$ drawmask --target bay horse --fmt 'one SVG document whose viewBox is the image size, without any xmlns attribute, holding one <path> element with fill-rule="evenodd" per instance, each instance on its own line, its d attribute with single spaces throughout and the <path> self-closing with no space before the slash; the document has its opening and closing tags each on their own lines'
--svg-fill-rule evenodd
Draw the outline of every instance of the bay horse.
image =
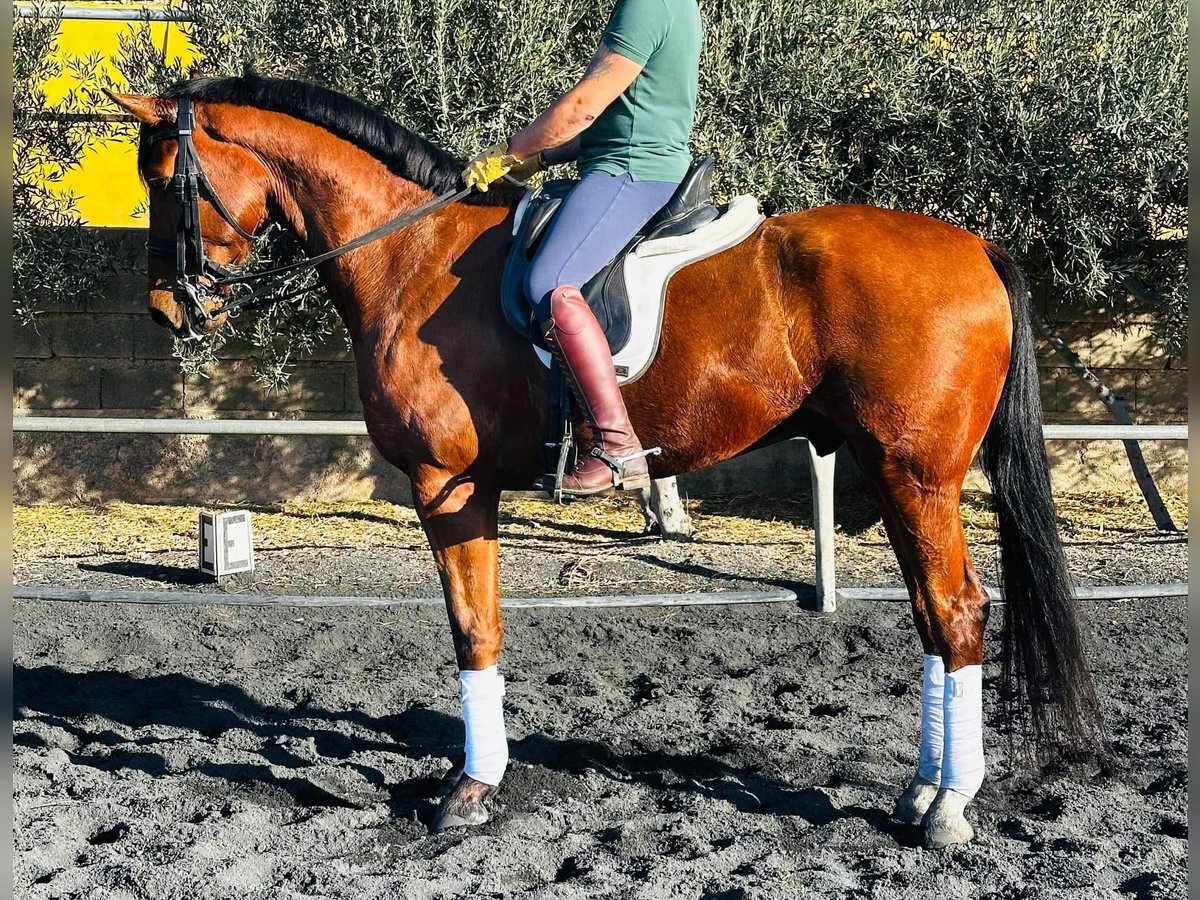
<svg viewBox="0 0 1200 900">
<path fill-rule="evenodd" d="M 746 241 L 677 272 L 671 281 L 658 356 L 644 377 L 622 389 L 638 435 L 663 452 L 652 460 L 651 477 L 662 478 L 709 466 L 771 441 L 806 435 L 822 453 L 845 443 L 875 489 L 888 537 L 901 565 L 926 662 L 920 768 L 895 806 L 898 817 L 922 825 L 932 847 L 969 840 L 974 834 L 963 813 L 983 776 L 980 672 L 989 602 L 965 542 L 959 507 L 963 478 L 977 453 L 994 492 L 1005 596 L 1000 654 L 1006 712 L 1028 746 L 1089 751 L 1099 720 L 1055 520 L 1045 453 L 1026 285 L 1017 264 L 996 245 L 932 217 L 858 205 L 837 205 L 768 218 Z M 499 589 L 498 506 L 503 489 L 526 489 L 542 472 L 540 443 L 547 413 L 548 377 L 530 345 L 508 328 L 497 295 L 520 189 L 498 183 L 488 194 L 468 196 L 399 231 L 324 263 L 317 269 L 352 339 L 366 426 L 381 454 L 411 479 L 413 499 L 440 574 L 459 671 L 468 674 L 496 665 L 503 644 Z M 142 123 L 137 165 L 148 188 L 150 241 L 172 241 L 180 210 L 170 182 L 180 137 L 176 119 L 182 97 L 195 112 L 191 151 L 202 159 L 213 194 L 199 204 L 199 222 L 212 262 L 233 267 L 250 255 L 253 236 L 269 219 L 292 231 L 310 256 L 326 252 L 439 195 L 462 188 L 461 161 L 356 100 L 305 82 L 246 77 L 185 81 L 161 95 L 109 95 Z M 462 773 L 442 802 L 434 825 L 486 822 L 493 788 Z M 151 315 L 178 334 L 189 328 L 170 258 L 148 262 Z"/>
</svg>

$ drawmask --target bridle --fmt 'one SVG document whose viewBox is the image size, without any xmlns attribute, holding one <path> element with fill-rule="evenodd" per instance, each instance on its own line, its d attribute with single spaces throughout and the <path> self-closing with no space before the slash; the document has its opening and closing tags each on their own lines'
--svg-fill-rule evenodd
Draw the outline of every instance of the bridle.
<svg viewBox="0 0 1200 900">
<path fill-rule="evenodd" d="M 191 338 L 197 336 L 193 326 L 196 319 L 209 318 L 204 301 L 206 294 L 214 293 L 214 283 L 232 276 L 231 270 L 212 261 L 206 256 L 200 222 L 200 199 L 202 195 L 210 202 L 226 222 L 242 237 L 252 242 L 256 237 L 242 228 L 222 201 L 206 175 L 195 147 L 193 136 L 195 117 L 191 97 L 179 97 L 175 130 L 151 135 L 150 142 L 175 138 L 178 144 L 172 183 L 179 207 L 174 241 L 151 237 L 145 245 L 148 255 L 175 259 L 175 277 L 172 288 L 174 298 L 185 311 L 185 321 Z"/>
<path fill-rule="evenodd" d="M 173 297 L 184 311 L 185 339 L 195 339 L 203 336 L 197 325 L 228 315 L 233 316 L 245 309 L 270 305 L 299 297 L 315 289 L 309 285 L 283 295 L 272 295 L 283 277 L 314 268 L 320 264 L 371 242 L 391 232 L 408 225 L 464 197 L 473 190 L 469 187 L 444 193 L 344 244 L 312 257 L 264 271 L 240 274 L 206 257 L 200 222 L 201 198 L 207 200 L 230 226 L 244 239 L 253 242 L 256 236 L 242 228 L 221 199 L 205 173 L 194 143 L 195 116 L 192 97 L 179 96 L 175 130 L 151 135 L 149 141 L 176 139 L 178 144 L 172 183 L 178 201 L 178 213 L 174 241 L 151 237 L 146 244 L 147 255 L 175 259 L 175 276 L 172 285 Z M 224 288 L 239 284 L 252 285 L 252 292 L 226 302 L 216 296 Z M 205 304 L 210 299 L 218 299 L 218 305 L 210 311 Z M 273 282 L 253 289 L 255 284 L 269 279 Z"/>
</svg>

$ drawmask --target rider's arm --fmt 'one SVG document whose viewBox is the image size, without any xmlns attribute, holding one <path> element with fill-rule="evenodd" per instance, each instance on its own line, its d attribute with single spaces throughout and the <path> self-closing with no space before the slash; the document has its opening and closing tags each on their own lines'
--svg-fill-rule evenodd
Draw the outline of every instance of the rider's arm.
<svg viewBox="0 0 1200 900">
<path fill-rule="evenodd" d="M 560 97 L 530 125 L 513 135 L 508 144 L 508 153 L 519 159 L 526 159 L 548 148 L 558 148 L 578 137 L 640 74 L 643 64 L 634 61 L 610 49 L 606 44 L 600 43 L 586 72 L 579 82 Z"/>
<path fill-rule="evenodd" d="M 558 146 L 545 149 L 541 153 L 543 163 L 547 166 L 557 165 L 572 162 L 578 159 L 581 154 L 581 139 L 579 135 Z"/>
</svg>

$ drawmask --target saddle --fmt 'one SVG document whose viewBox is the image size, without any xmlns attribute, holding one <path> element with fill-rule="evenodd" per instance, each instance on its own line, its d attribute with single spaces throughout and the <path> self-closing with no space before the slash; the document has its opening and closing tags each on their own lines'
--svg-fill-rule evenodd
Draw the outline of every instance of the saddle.
<svg viewBox="0 0 1200 900">
<path fill-rule="evenodd" d="M 643 227 L 634 238 L 581 289 L 607 338 L 619 381 L 625 383 L 640 377 L 652 361 L 658 346 L 658 337 L 669 277 L 684 266 L 733 246 L 754 231 L 763 220 L 754 197 L 738 197 L 721 207 L 712 203 L 711 182 L 714 157 L 709 155 L 693 165 L 668 202 Z M 513 240 L 502 276 L 501 293 L 503 311 L 510 326 L 537 348 L 545 364 L 550 359 L 530 302 L 524 291 L 525 272 L 564 199 L 578 182 L 559 178 L 527 192 L 516 210 L 513 229 Z"/>
</svg>

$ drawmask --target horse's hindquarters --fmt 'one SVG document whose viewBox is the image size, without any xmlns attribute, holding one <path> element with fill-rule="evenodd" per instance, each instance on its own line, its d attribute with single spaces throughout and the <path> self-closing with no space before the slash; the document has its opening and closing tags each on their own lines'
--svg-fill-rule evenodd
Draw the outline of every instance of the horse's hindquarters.
<svg viewBox="0 0 1200 900">
<path fill-rule="evenodd" d="M 655 477 L 688 472 L 726 460 L 746 450 L 790 417 L 801 406 L 814 381 L 811 373 L 800 368 L 790 348 L 786 323 L 778 300 L 778 264 L 763 237 L 765 225 L 739 245 L 679 270 L 670 282 L 658 354 L 644 376 L 624 389 L 627 406 L 643 445 L 663 447 L 663 455 L 651 465 Z"/>
</svg>

